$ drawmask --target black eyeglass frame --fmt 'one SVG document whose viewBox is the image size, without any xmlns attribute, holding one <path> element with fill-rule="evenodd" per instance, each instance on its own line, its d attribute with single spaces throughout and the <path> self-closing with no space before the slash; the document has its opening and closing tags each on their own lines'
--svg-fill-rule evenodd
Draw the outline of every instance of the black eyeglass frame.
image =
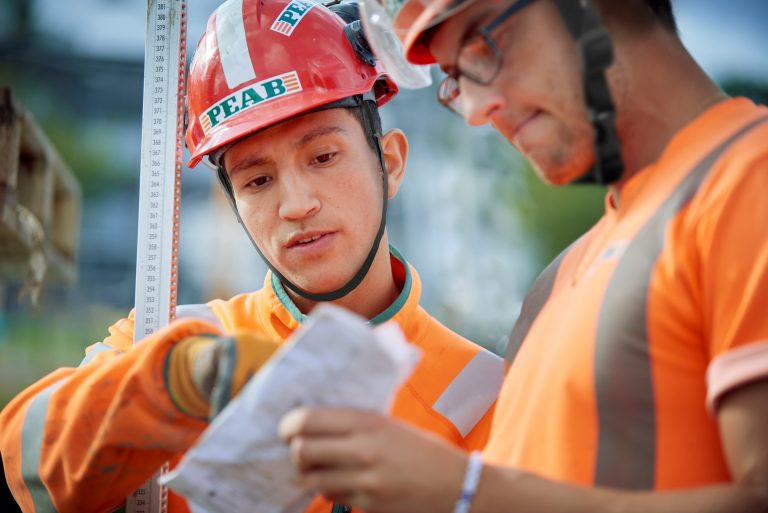
<svg viewBox="0 0 768 513">
<path fill-rule="evenodd" d="M 463 76 L 475 83 L 486 86 L 493 82 L 500 72 L 503 62 L 503 53 L 494 40 L 491 34 L 512 16 L 535 0 L 518 0 L 504 10 L 486 25 L 479 29 L 477 33 L 461 44 L 457 53 L 457 61 L 453 71 L 441 81 L 437 89 L 437 98 L 439 103 L 458 115 L 463 115 L 452 104 L 458 97 L 460 93 L 458 82 L 459 77 Z M 467 46 L 478 38 L 482 38 L 485 44 L 493 52 L 493 66 L 489 76 L 481 77 L 461 69 L 458 57 Z"/>
</svg>

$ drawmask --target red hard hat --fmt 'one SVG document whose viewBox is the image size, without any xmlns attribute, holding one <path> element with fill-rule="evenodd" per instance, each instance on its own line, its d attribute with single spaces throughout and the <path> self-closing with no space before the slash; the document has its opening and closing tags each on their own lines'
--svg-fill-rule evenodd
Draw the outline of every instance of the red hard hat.
<svg viewBox="0 0 768 513">
<path fill-rule="evenodd" d="M 339 16 L 312 0 L 229 0 L 221 5 L 210 18 L 190 66 L 188 81 L 188 125 L 186 139 L 191 156 L 187 166 L 194 167 L 205 156 L 221 147 L 264 128 L 341 99 L 373 91 L 380 107 L 396 94 L 397 88 L 379 64 L 373 67 L 361 60 L 344 34 L 345 23 Z"/>
</svg>

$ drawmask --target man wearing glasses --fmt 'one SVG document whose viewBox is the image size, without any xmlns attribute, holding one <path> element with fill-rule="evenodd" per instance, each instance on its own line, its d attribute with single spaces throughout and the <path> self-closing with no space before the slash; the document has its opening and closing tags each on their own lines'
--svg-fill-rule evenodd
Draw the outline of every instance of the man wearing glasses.
<svg viewBox="0 0 768 513">
<path fill-rule="evenodd" d="M 613 0 L 406 0 L 396 13 L 394 28 L 403 40 L 407 59 L 418 64 L 438 63 L 448 76 L 439 87 L 439 100 L 474 125 L 490 123 L 530 160 L 543 180 L 556 186 L 591 181 L 609 185 L 603 219 L 556 258 L 532 286 L 510 338 L 507 375 L 497 405 L 491 437 L 482 455 L 465 455 L 389 419 L 350 410 L 298 410 L 285 417 L 280 427 L 306 483 L 338 501 L 348 501 L 369 513 L 609 512 L 744 513 L 768 510 L 768 201 L 768 109 L 743 98 L 729 98 L 707 77 L 679 41 L 669 1 Z"/>
</svg>

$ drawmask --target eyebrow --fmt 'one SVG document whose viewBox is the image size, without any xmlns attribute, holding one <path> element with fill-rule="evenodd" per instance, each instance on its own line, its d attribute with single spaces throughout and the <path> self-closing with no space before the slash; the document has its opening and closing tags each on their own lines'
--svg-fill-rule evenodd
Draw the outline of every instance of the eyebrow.
<svg viewBox="0 0 768 513">
<path fill-rule="evenodd" d="M 479 33 L 479 29 L 492 19 L 493 19 L 490 14 L 494 12 L 489 9 L 483 9 L 475 13 L 465 25 L 465 29 L 461 35 L 459 41 L 458 46 L 456 49 L 456 54 L 460 50 L 467 41 Z"/>
<path fill-rule="evenodd" d="M 320 137 L 335 133 L 347 134 L 348 131 L 338 126 L 330 125 L 316 127 L 304 134 L 292 145 L 295 149 L 303 146 Z M 245 158 L 239 162 L 227 173 L 231 176 L 240 171 L 250 168 L 263 166 L 273 162 L 270 158 L 256 155 L 252 155 Z"/>
<path fill-rule="evenodd" d="M 263 166 L 271 162 L 271 159 L 265 157 L 257 156 L 249 156 L 238 162 L 231 170 L 227 170 L 228 175 L 233 176 L 238 172 L 249 168 Z"/>
</svg>

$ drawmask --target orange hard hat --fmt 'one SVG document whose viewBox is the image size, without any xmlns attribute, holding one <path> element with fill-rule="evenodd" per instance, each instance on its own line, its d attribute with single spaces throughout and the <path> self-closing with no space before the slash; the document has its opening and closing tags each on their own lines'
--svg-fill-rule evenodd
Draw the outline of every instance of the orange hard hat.
<svg viewBox="0 0 768 513">
<path fill-rule="evenodd" d="M 229 0 L 221 5 L 211 16 L 197 48 L 189 70 L 187 99 L 189 124 L 186 133 L 186 140 L 191 156 L 187 166 L 195 167 L 202 158 L 220 148 L 259 130 L 322 106 L 345 98 L 372 92 L 379 107 L 396 94 L 398 88 L 379 64 L 361 58 L 345 35 L 345 20 L 314 0 Z"/>
<path fill-rule="evenodd" d="M 397 10 L 393 23 L 394 30 L 403 43 L 403 48 L 406 59 L 413 64 L 432 64 L 437 61 L 428 49 L 430 31 L 435 27 L 458 12 L 472 4 L 475 0 L 404 0 Z M 383 0 L 387 3 L 394 0 Z"/>
</svg>

